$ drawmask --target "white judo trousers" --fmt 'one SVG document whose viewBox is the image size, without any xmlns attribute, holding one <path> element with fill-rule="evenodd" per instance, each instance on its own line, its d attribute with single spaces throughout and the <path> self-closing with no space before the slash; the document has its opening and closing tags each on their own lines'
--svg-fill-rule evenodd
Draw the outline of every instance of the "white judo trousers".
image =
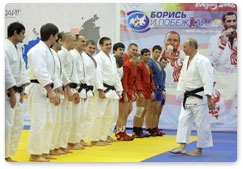
<svg viewBox="0 0 243 169">
<path fill-rule="evenodd" d="M 61 140 L 61 136 L 63 135 L 63 130 L 66 129 L 62 127 L 66 127 L 64 125 L 64 119 L 66 112 L 66 104 L 63 104 L 64 96 L 59 93 L 60 99 L 60 105 L 58 106 L 53 106 L 53 119 L 54 125 L 52 137 L 51 148 L 52 150 L 56 148 L 62 147 L 62 145 L 65 145 L 64 141 Z M 62 83 L 64 85 L 66 85 L 71 82 L 70 81 L 64 69 L 60 59 L 56 51 L 52 49 L 51 49 L 56 61 L 56 69 L 57 75 L 59 79 Z"/>
<path fill-rule="evenodd" d="M 53 126 L 52 111 L 52 107 L 48 98 L 46 89 L 43 87 L 49 84 L 55 84 L 56 87 L 60 87 L 61 83 L 56 74 L 55 69 L 55 58 L 52 53 L 49 47 L 41 40 L 37 45 L 30 49 L 28 53 L 28 61 L 29 65 L 28 72 L 30 79 L 34 80 L 38 80 L 39 83 L 32 83 L 26 87 L 26 91 L 28 95 L 28 110 L 30 114 L 31 124 L 29 138 L 28 153 L 36 155 L 40 155 L 44 153 L 49 153 L 51 142 L 52 133 L 54 125 Z"/>
<path fill-rule="evenodd" d="M 23 110 L 22 105 L 19 101 L 20 97 L 20 93 L 15 93 L 16 99 L 16 104 L 14 108 L 11 108 L 9 96 L 8 98 L 7 94 L 7 90 L 15 86 L 19 87 L 23 85 L 25 85 L 29 83 L 29 79 L 27 75 L 27 72 L 25 68 L 25 64 L 22 58 L 22 46 L 19 42 L 16 46 L 8 39 L 5 39 L 4 43 L 5 65 L 5 158 L 7 158 L 15 154 L 22 133 L 23 127 Z"/>
<path fill-rule="evenodd" d="M 113 116 L 111 123 L 111 127 L 109 132 L 108 135 L 111 136 L 114 132 L 115 127 L 118 119 L 119 111 L 119 100 L 113 100 L 113 105 L 114 103 L 112 110 L 111 109 L 112 113 L 112 118 Z"/>
<path fill-rule="evenodd" d="M 95 141 L 99 141 L 100 139 L 101 121 L 101 117 L 97 112 L 96 101 L 97 103 L 97 97 L 93 96 L 93 97 L 88 98 L 86 115 L 85 116 L 85 122 L 87 127 L 84 134 L 83 135 L 83 139 L 86 140 Z M 97 92 L 96 94 L 98 94 Z"/>
<path fill-rule="evenodd" d="M 107 98 L 103 99 L 99 98 L 99 94 L 96 90 L 93 97 L 89 98 L 89 102 L 88 102 L 86 118 L 87 126 L 87 133 L 85 137 L 88 140 L 94 141 L 105 140 L 108 138 L 106 137 L 111 135 L 111 128 L 115 129 L 114 128 L 114 127 L 115 126 L 111 127 L 113 124 L 114 126 L 113 121 L 114 116 L 119 116 L 114 113 L 119 114 L 115 111 L 115 101 L 117 100 Z"/>
<path fill-rule="evenodd" d="M 108 138 L 106 137 L 110 135 L 111 128 L 114 128 L 114 121 L 116 121 L 117 120 L 118 112 L 115 105 L 115 101 L 119 100 L 117 93 L 118 92 L 122 93 L 123 89 L 122 86 L 117 70 L 115 57 L 111 55 L 107 55 L 102 51 L 101 51 L 93 58 L 96 60 L 97 64 L 97 73 L 95 85 L 97 89 L 102 89 L 104 92 L 107 88 L 103 85 L 106 84 L 112 86 L 116 89 L 114 90 L 108 90 L 105 94 L 106 98 L 103 99 L 99 98 L 99 94 L 97 91 L 95 92 L 96 102 L 96 111 L 97 115 L 100 120 L 101 124 L 101 128 L 100 132 L 101 136 L 101 140 L 105 140 Z"/>
<path fill-rule="evenodd" d="M 62 110 L 64 96 L 60 95 L 60 105 L 56 106 L 52 105 L 52 112 L 53 126 L 53 130 L 52 134 L 51 143 L 50 149 L 53 150 L 57 148 L 61 147 L 60 135 L 62 131 L 61 130 L 61 126 L 63 126 L 62 121 L 63 117 L 62 119 L 63 114 L 62 112 L 63 108 Z"/>
<path fill-rule="evenodd" d="M 14 108 L 11 108 L 10 103 L 9 97 L 6 94 L 5 97 L 5 158 L 15 155 L 15 154 L 17 150 L 20 138 L 22 133 L 23 127 L 23 113 L 22 109 L 23 109 L 22 105 L 19 101 L 19 93 L 16 93 L 17 102 Z"/>
<path fill-rule="evenodd" d="M 117 113 L 119 112 L 115 111 L 115 102 L 116 100 L 108 98 L 104 99 L 102 99 L 99 97 L 97 97 L 96 108 L 97 106 L 97 115 L 101 117 L 98 117 L 99 121 L 96 121 L 101 124 L 99 124 L 101 129 L 100 132 L 101 136 L 100 137 L 101 140 L 106 140 L 108 135 L 109 137 L 111 134 L 111 128 L 115 129 L 114 128 L 114 117 L 118 117 Z M 117 121 L 117 118 L 116 119 Z"/>
<path fill-rule="evenodd" d="M 208 108 L 206 103 L 202 105 L 192 106 L 187 106 L 186 111 L 182 106 L 181 111 L 179 118 L 179 121 L 177 131 L 177 135 L 176 142 L 179 143 L 188 143 L 190 137 L 193 124 L 193 122 L 195 122 L 197 131 L 197 136 L 198 138 L 197 143 L 197 147 L 200 148 L 210 147 L 213 146 L 212 136 L 210 122 L 210 116 L 208 112 Z"/>
<path fill-rule="evenodd" d="M 72 110 L 72 103 L 69 102 L 67 96 L 64 96 L 63 102 L 62 102 L 60 110 L 61 116 L 61 120 L 60 133 L 58 138 L 59 142 L 59 147 L 66 148 L 67 146 L 70 133 L 72 120 L 72 115 L 71 117 L 70 113 Z"/>
<path fill-rule="evenodd" d="M 77 104 L 73 102 L 70 102 L 68 103 L 72 105 L 68 106 L 73 108 L 68 110 L 69 114 L 71 117 L 71 125 L 70 132 L 69 136 L 68 143 L 79 143 L 80 141 L 78 137 L 79 135 L 79 126 L 81 111 L 80 112 L 81 107 L 80 104 L 81 106 L 80 102 Z"/>
<path fill-rule="evenodd" d="M 74 143 L 74 135 L 76 135 L 76 139 L 75 143 L 78 143 L 82 139 L 84 130 L 84 125 L 85 121 L 84 120 L 84 116 L 86 109 L 86 103 L 84 100 L 86 97 L 86 89 L 82 89 L 79 94 L 80 96 L 80 102 L 78 105 L 74 105 L 72 114 L 73 112 L 72 124 L 73 126 L 71 130 L 72 140 L 70 140 L 70 143 Z M 85 67 L 84 69 L 85 63 L 85 59 L 82 55 L 83 52 L 80 52 L 76 49 L 74 49 L 69 52 L 72 54 L 72 55 L 76 65 L 76 67 L 78 78 L 81 83 L 86 84 L 85 77 L 88 72 L 85 72 Z"/>
<path fill-rule="evenodd" d="M 64 126 L 68 127 L 67 128 L 63 128 L 65 133 L 62 139 L 64 139 L 64 141 L 63 143 L 67 141 L 67 143 L 76 143 L 77 138 L 78 134 L 78 125 L 80 114 L 79 108 L 79 104 L 75 104 L 74 102 L 70 102 L 66 99 L 68 98 L 66 96 L 64 99 L 64 103 L 65 101 L 67 105 L 64 117 Z M 79 84 L 77 69 L 74 56 L 63 46 L 62 47 L 62 48 L 58 53 L 59 56 L 65 72 L 70 81 L 73 83 Z M 76 92 L 74 88 L 71 88 L 71 90 L 73 94 Z"/>
<path fill-rule="evenodd" d="M 31 85 L 27 87 L 28 89 L 28 110 L 30 114 L 31 125 L 29 137 L 28 152 L 31 154 L 40 155 L 44 153 L 49 153 L 52 134 L 53 129 L 52 110 L 49 100 L 49 98 L 47 98 L 46 92 L 44 88 L 42 88 L 40 84 L 32 83 Z"/>
<path fill-rule="evenodd" d="M 58 136 L 60 132 L 61 116 L 61 112 L 60 114 L 59 109 L 61 105 L 61 102 L 59 106 L 56 106 L 52 105 L 52 113 L 53 125 L 53 129 L 52 133 L 51 142 L 50 149 L 53 150 L 57 148 L 58 148 Z"/>
<path fill-rule="evenodd" d="M 87 132 L 88 128 L 87 130 L 88 125 L 87 127 L 87 121 L 85 120 L 89 120 L 85 118 L 87 118 L 87 108 L 89 100 L 89 98 L 87 98 L 84 102 L 84 99 L 80 99 L 79 108 L 80 115 L 78 121 L 79 119 L 78 124 L 78 132 L 77 141 L 79 142 L 81 140 L 86 140 L 86 136 L 85 136 Z"/>
</svg>

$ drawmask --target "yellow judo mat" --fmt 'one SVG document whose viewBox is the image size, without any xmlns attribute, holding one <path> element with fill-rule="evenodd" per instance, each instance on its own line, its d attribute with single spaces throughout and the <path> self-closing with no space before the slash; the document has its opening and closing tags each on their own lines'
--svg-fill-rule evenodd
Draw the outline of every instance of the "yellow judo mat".
<svg viewBox="0 0 243 169">
<path fill-rule="evenodd" d="M 163 137 L 157 136 L 159 137 L 138 138 L 131 141 L 123 141 L 113 142 L 112 145 L 103 146 L 99 146 L 85 147 L 85 149 L 79 150 L 72 150 L 73 153 L 65 154 L 66 155 L 55 156 L 57 160 L 50 160 L 50 162 L 139 162 L 157 155 L 168 151 L 178 146 L 176 143 L 176 139 L 175 135 L 164 135 Z M 22 134 L 18 149 L 15 156 L 11 158 L 19 162 L 29 162 L 28 146 L 28 142 L 29 130 L 24 130 Z M 196 136 L 190 136 L 190 142 L 191 142 L 196 140 Z M 114 134 L 112 138 L 115 138 Z"/>
</svg>

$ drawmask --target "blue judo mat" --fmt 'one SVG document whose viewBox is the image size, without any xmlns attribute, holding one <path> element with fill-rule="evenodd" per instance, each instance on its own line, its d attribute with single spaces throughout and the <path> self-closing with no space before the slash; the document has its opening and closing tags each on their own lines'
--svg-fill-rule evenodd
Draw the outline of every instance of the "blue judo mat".
<svg viewBox="0 0 243 169">
<path fill-rule="evenodd" d="M 190 156 L 178 154 L 171 154 L 170 152 L 162 153 L 158 155 L 145 160 L 142 162 L 236 162 L 237 158 L 237 134 L 236 132 L 232 133 L 213 132 L 213 138 L 214 146 L 212 147 L 203 149 L 203 155 L 201 156 Z M 196 141 L 187 145 L 187 151 L 191 151 L 195 149 L 196 147 Z"/>
</svg>

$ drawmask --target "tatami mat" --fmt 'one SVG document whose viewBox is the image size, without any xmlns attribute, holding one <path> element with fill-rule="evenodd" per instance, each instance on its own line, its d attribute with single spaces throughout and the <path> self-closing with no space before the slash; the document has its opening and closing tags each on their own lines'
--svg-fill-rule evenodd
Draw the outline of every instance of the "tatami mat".
<svg viewBox="0 0 243 169">
<path fill-rule="evenodd" d="M 126 141 L 121 141 L 112 143 L 112 145 L 104 146 L 99 146 L 87 147 L 82 150 L 73 150 L 73 153 L 71 154 L 56 156 L 58 158 L 55 160 L 51 160 L 51 162 L 140 162 L 152 157 L 160 154 L 170 150 L 178 146 L 175 141 L 175 135 L 166 135 L 162 137 L 153 137 L 137 139 L 128 142 Z M 18 150 L 15 156 L 13 156 L 13 159 L 22 162 L 28 162 L 29 156 L 28 151 L 28 140 L 29 130 L 24 130 L 22 134 Z M 194 136 L 192 136 L 190 141 L 193 141 L 197 138 Z"/>
<path fill-rule="evenodd" d="M 203 150 L 203 156 L 194 157 L 183 155 L 177 155 L 169 153 L 168 151 L 178 146 L 176 143 L 176 131 L 164 131 L 167 135 L 160 137 L 138 138 L 132 141 L 121 141 L 112 143 L 112 145 L 104 146 L 99 146 L 87 147 L 82 150 L 72 150 L 73 153 L 71 154 L 56 156 L 57 160 L 52 160 L 49 162 L 117 162 L 237 162 L 237 132 L 229 133 L 213 133 L 214 146 Z M 29 162 L 28 145 L 28 140 L 29 130 L 23 130 L 21 138 L 18 149 L 15 156 L 11 157 L 19 162 Z M 187 147 L 187 151 L 193 151 L 196 147 L 196 133 L 192 131 L 192 135 L 190 139 L 190 143 Z"/>
</svg>

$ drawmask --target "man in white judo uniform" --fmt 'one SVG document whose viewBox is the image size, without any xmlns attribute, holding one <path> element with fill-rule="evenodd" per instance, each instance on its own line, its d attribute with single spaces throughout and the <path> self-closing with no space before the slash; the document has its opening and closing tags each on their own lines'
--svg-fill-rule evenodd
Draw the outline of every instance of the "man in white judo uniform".
<svg viewBox="0 0 243 169">
<path fill-rule="evenodd" d="M 64 150 L 66 149 L 61 148 L 62 146 L 62 142 L 60 138 L 62 134 L 62 133 L 61 129 L 64 123 L 65 113 L 67 113 L 63 111 L 65 106 L 63 103 L 64 95 L 64 90 L 70 90 L 69 86 L 70 82 L 69 78 L 68 78 L 66 73 L 64 70 L 63 66 L 57 53 L 61 48 L 63 43 L 62 38 L 63 33 L 58 33 L 58 38 L 54 45 L 51 48 L 52 53 L 55 59 L 56 70 L 55 70 L 59 79 L 62 83 L 62 86 L 58 88 L 57 89 L 55 85 L 53 89 L 57 92 L 60 97 L 60 104 L 61 105 L 57 106 L 52 105 L 53 111 L 52 116 L 53 114 L 53 122 L 54 126 L 51 140 L 52 138 L 50 149 L 50 155 L 56 155 L 65 154 L 69 152 Z"/>
<path fill-rule="evenodd" d="M 97 63 L 93 57 L 94 54 L 96 50 L 96 42 L 92 40 L 88 40 L 86 43 L 86 47 L 84 52 L 82 53 L 85 76 L 86 89 L 85 90 L 86 95 L 86 99 L 82 107 L 82 114 L 80 120 L 81 134 L 80 132 L 81 137 L 80 144 L 84 146 L 90 146 L 92 145 L 86 143 L 84 140 L 95 140 L 95 139 L 97 135 L 95 119 L 93 117 L 96 112 L 95 102 L 95 98 L 93 93 L 94 89 L 96 74 Z"/>
<path fill-rule="evenodd" d="M 22 24 L 17 22 L 13 22 L 8 26 L 7 33 L 7 38 L 4 43 L 5 65 L 5 160 L 8 162 L 14 162 L 10 156 L 14 155 L 16 152 L 23 128 L 23 110 L 22 106 L 24 94 L 25 86 L 30 83 L 22 56 L 23 52 L 22 51 L 22 47 L 20 43 L 22 43 L 25 36 L 25 28 Z"/>
<path fill-rule="evenodd" d="M 209 121 L 210 116 L 207 109 L 214 110 L 214 105 L 212 100 L 213 84 L 213 69 L 209 60 L 204 56 L 198 53 L 198 44 L 196 40 L 189 37 L 184 43 L 183 47 L 186 55 L 181 72 L 178 85 L 177 90 L 184 92 L 184 96 L 183 105 L 180 113 L 178 126 L 177 133 L 176 142 L 181 145 L 177 148 L 172 150 L 169 152 L 176 154 L 185 154 L 186 152 L 186 146 L 189 140 L 193 123 L 195 121 L 197 132 L 197 138 L 198 136 L 197 144 L 197 148 L 193 151 L 186 154 L 188 155 L 195 156 L 202 155 L 202 149 L 208 147 L 213 146 L 211 127 Z"/>
<path fill-rule="evenodd" d="M 49 154 L 52 130 L 53 130 L 53 123 L 51 115 L 52 111 L 50 103 L 58 106 L 60 103 L 60 99 L 58 95 L 53 88 L 55 85 L 57 89 L 62 86 L 62 84 L 57 76 L 55 69 L 55 64 L 57 64 L 53 55 L 50 49 L 51 46 L 56 42 L 58 33 L 58 29 L 55 25 L 51 23 L 47 23 L 41 27 L 40 31 L 41 41 L 28 51 L 28 64 L 29 62 L 28 74 L 31 80 L 31 84 L 25 89 L 28 95 L 28 110 L 30 114 L 31 121 L 31 125 L 29 137 L 28 151 L 30 155 L 29 161 L 42 162 L 48 162 L 48 159 L 54 159 Z"/>
<path fill-rule="evenodd" d="M 79 110 L 80 97 L 78 91 L 78 86 L 80 83 L 78 77 L 77 69 L 75 60 L 70 51 L 73 49 L 76 42 L 75 37 L 71 32 L 67 32 L 63 34 L 63 45 L 60 51 L 58 51 L 58 54 L 60 58 L 63 68 L 67 75 L 67 76 L 71 82 L 69 85 L 71 93 L 69 92 L 64 98 L 63 104 L 65 104 L 62 111 L 65 113 L 64 121 L 64 125 L 62 127 L 62 135 L 61 140 L 63 141 L 62 146 L 63 148 L 74 149 L 74 150 L 78 149 L 83 149 L 83 145 L 82 147 L 77 140 L 78 134 L 78 120 L 80 115 Z"/>
<path fill-rule="evenodd" d="M 95 145 L 99 145 L 100 141 L 105 143 L 113 141 L 110 135 L 110 130 L 112 126 L 112 122 L 115 116 L 118 118 L 118 110 L 115 109 L 115 103 L 117 99 L 119 99 L 123 90 L 121 82 L 119 76 L 117 72 L 116 63 L 114 56 L 110 55 L 111 47 L 112 49 L 111 39 L 107 37 L 102 37 L 99 42 L 101 50 L 98 54 L 93 57 L 97 63 L 97 73 L 95 85 L 97 90 L 95 96 L 97 100 L 96 103 L 97 112 L 95 114 L 93 118 L 96 118 L 97 136 L 96 140 L 91 140 L 91 144 Z"/>
<path fill-rule="evenodd" d="M 83 57 L 84 50 L 86 46 L 86 41 L 85 37 L 79 34 L 76 34 L 76 41 L 74 49 L 70 51 L 70 52 L 74 58 L 76 65 L 78 76 L 78 80 L 79 78 L 80 85 L 78 89 L 80 97 L 80 103 L 78 109 L 77 109 L 79 116 L 77 119 L 78 121 L 78 129 L 77 142 L 79 142 L 82 147 L 87 146 L 91 146 L 83 140 L 83 136 L 85 132 L 84 125 L 86 122 L 84 119 L 85 114 L 87 107 L 87 95 L 86 91 L 87 87 L 86 81 L 86 77 L 90 73 L 85 71 L 85 67 L 86 65 L 84 55 Z"/>
</svg>

